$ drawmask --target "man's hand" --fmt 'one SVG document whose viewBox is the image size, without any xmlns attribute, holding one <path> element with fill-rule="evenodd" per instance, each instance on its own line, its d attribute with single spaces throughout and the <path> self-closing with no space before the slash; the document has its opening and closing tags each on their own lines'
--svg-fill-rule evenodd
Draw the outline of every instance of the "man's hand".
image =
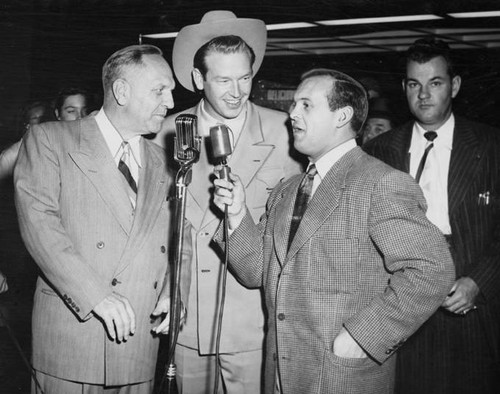
<svg viewBox="0 0 500 394">
<path fill-rule="evenodd" d="M 345 328 L 342 328 L 340 332 L 334 341 L 333 346 L 333 352 L 336 356 L 344 358 L 367 358 L 366 352 L 362 349 Z"/>
<path fill-rule="evenodd" d="M 475 303 L 479 292 L 479 288 L 472 278 L 466 277 L 462 277 L 457 280 L 442 305 L 442 307 L 452 313 L 459 314 L 465 314 L 471 310 L 476 308 Z"/>
<path fill-rule="evenodd" d="M 135 314 L 128 299 L 116 293 L 112 293 L 95 306 L 93 310 L 94 314 L 98 316 L 103 322 L 110 338 L 118 342 L 127 341 L 130 335 L 134 335 L 136 328 L 136 321 Z"/>
<path fill-rule="evenodd" d="M 229 174 L 230 181 L 222 179 L 214 179 L 214 203 L 223 213 L 226 206 L 228 207 L 229 225 L 233 231 L 240 223 L 246 214 L 245 195 L 244 188 L 238 176 L 232 173 Z"/>
<path fill-rule="evenodd" d="M 6 292 L 8 289 L 7 280 L 4 275 L 0 272 L 0 294 Z"/>
<path fill-rule="evenodd" d="M 168 334 L 169 332 L 170 314 L 169 316 L 170 310 L 170 298 L 165 298 L 159 300 L 152 314 L 153 317 L 159 317 L 164 314 L 164 320 L 156 327 L 151 330 L 157 334 Z M 184 325 L 185 319 L 186 311 L 183 305 L 181 303 L 180 326 Z"/>
</svg>

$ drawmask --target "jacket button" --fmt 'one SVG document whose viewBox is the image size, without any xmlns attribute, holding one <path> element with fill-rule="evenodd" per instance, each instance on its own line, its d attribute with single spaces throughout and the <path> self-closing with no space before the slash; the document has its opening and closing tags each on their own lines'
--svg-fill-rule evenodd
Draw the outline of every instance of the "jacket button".
<svg viewBox="0 0 500 394">
<path fill-rule="evenodd" d="M 285 320 L 285 315 L 284 313 L 280 313 L 279 315 L 278 313 L 278 319 L 281 321 Z"/>
<path fill-rule="evenodd" d="M 105 244 L 103 241 L 98 241 L 96 245 L 98 249 L 100 249 L 104 248 Z"/>
<path fill-rule="evenodd" d="M 161 253 L 165 253 L 166 251 L 166 249 L 164 245 L 162 245 L 160 249 L 161 251 Z"/>
<path fill-rule="evenodd" d="M 157 289 L 157 285 L 158 283 L 156 280 L 153 285 L 153 288 L 156 289 Z"/>
<path fill-rule="evenodd" d="M 118 283 L 122 283 L 116 279 L 118 278 L 113 278 L 111 283 L 113 287 L 114 285 L 115 287 Z"/>
</svg>

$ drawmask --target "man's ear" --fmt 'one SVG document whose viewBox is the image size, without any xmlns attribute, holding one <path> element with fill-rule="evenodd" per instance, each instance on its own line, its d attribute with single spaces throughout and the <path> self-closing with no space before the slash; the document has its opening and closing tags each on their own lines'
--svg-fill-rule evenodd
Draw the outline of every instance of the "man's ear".
<svg viewBox="0 0 500 394">
<path fill-rule="evenodd" d="M 195 67 L 192 71 L 192 77 L 195 84 L 196 89 L 200 91 L 202 91 L 204 87 L 203 85 L 204 79 L 204 78 L 200 70 L 196 68 Z"/>
<path fill-rule="evenodd" d="M 60 111 L 56 108 L 54 111 L 55 116 L 57 120 L 61 120 L 59 112 Z"/>
<path fill-rule="evenodd" d="M 403 78 L 401 82 L 401 84 L 403 92 L 406 92 L 406 78 Z"/>
<path fill-rule="evenodd" d="M 338 128 L 343 127 L 350 123 L 352 119 L 354 114 L 354 109 L 350 106 L 346 106 L 339 109 L 338 110 Z"/>
<path fill-rule="evenodd" d="M 457 75 L 452 79 L 452 98 L 455 98 L 457 95 L 460 89 L 461 83 L 461 77 Z"/>
<path fill-rule="evenodd" d="M 130 94 L 130 86 L 126 80 L 122 79 L 117 79 L 117 80 L 113 82 L 112 88 L 113 94 L 117 103 L 121 106 L 125 105 L 128 102 Z"/>
</svg>

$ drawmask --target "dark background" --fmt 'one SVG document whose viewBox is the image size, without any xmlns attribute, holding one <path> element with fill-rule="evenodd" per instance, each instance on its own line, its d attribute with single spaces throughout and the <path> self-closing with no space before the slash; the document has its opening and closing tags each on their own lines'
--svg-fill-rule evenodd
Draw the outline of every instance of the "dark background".
<svg viewBox="0 0 500 394">
<path fill-rule="evenodd" d="M 82 85 L 94 92 L 98 103 L 101 95 L 101 66 L 111 53 L 124 46 L 138 43 L 139 34 L 177 32 L 185 25 L 198 23 L 205 12 L 218 9 L 232 10 L 239 17 L 262 19 L 268 24 L 289 22 L 431 13 L 444 16 L 451 12 L 500 10 L 500 0 L 487 1 L 481 0 L 310 0 L 306 1 L 276 0 L 215 1 L 197 0 L 0 0 L 0 148 L 20 138 L 17 126 L 20 109 L 28 100 L 53 98 L 61 86 Z M 266 57 L 254 83 L 255 88 L 272 85 L 293 87 L 302 72 L 312 67 L 328 67 L 337 69 L 358 77 L 373 77 L 380 82 L 384 94 L 392 99 L 400 122 L 408 117 L 407 106 L 400 87 L 403 49 L 385 48 L 378 52 L 333 53 L 326 55 L 303 54 L 292 49 L 284 55 Z M 36 267 L 25 250 L 19 235 L 12 196 L 12 183 L 10 179 L 0 183 L 0 270 L 8 275 L 10 291 L 0 296 L 0 311 L 8 322 L 24 353 L 29 355 L 31 301 L 36 273 Z M 474 49 L 456 49 L 458 65 L 463 78 L 461 91 L 455 102 L 455 109 L 463 115 L 496 126 L 500 126 L 500 34 L 489 43 L 474 45 Z M 500 17 L 468 20 L 453 20 L 446 17 L 440 21 L 382 24 L 371 24 L 269 32 L 269 38 L 334 39 L 345 36 L 411 28 L 416 33 L 432 28 L 437 36 L 442 28 L 500 28 Z M 29 393 L 29 374 L 13 339 L 0 315 L 0 394 Z M 197 101 L 197 97 L 178 85 L 174 93 L 177 111 L 183 109 Z M 173 40 L 156 40 L 144 38 L 144 42 L 161 46 L 169 63 Z"/>
<path fill-rule="evenodd" d="M 207 10 L 230 9 L 240 17 L 263 19 L 268 24 L 288 22 L 433 13 L 439 15 L 454 12 L 494 10 L 500 9 L 500 0 L 417 1 L 413 0 L 316 0 L 303 1 L 261 0 L 227 1 L 185 0 L 2 0 L 0 7 L 0 110 L 1 144 L 17 138 L 15 127 L 19 109 L 29 99 L 51 99 L 62 86 L 86 85 L 99 97 L 101 92 L 100 74 L 102 65 L 110 54 L 121 47 L 137 43 L 140 34 L 174 32 L 189 24 L 198 23 Z M 400 86 L 401 51 L 388 50 L 380 52 L 320 55 L 301 55 L 292 51 L 286 56 L 267 56 L 256 79 L 294 85 L 300 73 L 315 65 L 336 68 L 356 76 L 373 76 L 381 82 L 386 94 L 398 103 L 402 98 Z M 477 46 L 477 49 L 457 50 L 456 54 L 463 77 L 463 86 L 456 105 L 465 115 L 490 124 L 500 124 L 500 115 L 496 109 L 500 101 L 500 47 Z M 343 35 L 367 33 L 393 29 L 439 27 L 500 27 L 500 18 L 488 18 L 469 20 L 453 20 L 446 18 L 440 21 L 382 24 L 370 24 L 268 32 L 270 37 L 333 38 Z M 179 86 L 174 93 L 177 109 L 183 109 L 197 99 Z M 145 38 L 144 43 L 152 43 L 161 47 L 169 61 L 173 39 L 154 40 Z M 403 100 L 397 107 L 399 118 L 404 119 L 408 113 Z"/>
</svg>

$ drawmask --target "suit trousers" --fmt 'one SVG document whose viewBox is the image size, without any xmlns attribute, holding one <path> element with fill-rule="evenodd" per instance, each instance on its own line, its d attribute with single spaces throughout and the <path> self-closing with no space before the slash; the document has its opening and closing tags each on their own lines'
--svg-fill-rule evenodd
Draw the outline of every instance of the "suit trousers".
<svg viewBox="0 0 500 394">
<path fill-rule="evenodd" d="M 399 351 L 396 380 L 396 394 L 490 394 L 497 393 L 500 382 L 499 375 L 500 367 L 494 356 L 495 349 L 484 328 L 481 306 L 470 312 L 466 316 L 452 314 L 440 309 L 411 337 Z"/>
<path fill-rule="evenodd" d="M 219 378 L 218 394 L 228 393 L 229 394 L 257 394 L 261 393 L 262 383 L 262 364 L 263 350 L 256 350 L 254 351 L 220 354 L 221 374 Z M 216 363 L 216 359 L 215 355 L 200 356 L 198 350 L 187 347 L 181 345 L 177 345 L 175 358 L 177 370 L 177 383 L 180 394 L 212 394 L 214 389 Z"/>
<path fill-rule="evenodd" d="M 153 380 L 145 382 L 121 386 L 108 386 L 82 383 L 62 379 L 45 374 L 35 369 L 36 378 L 43 391 L 41 391 L 32 378 L 31 394 L 60 394 L 150 394 L 153 392 L 154 384 Z"/>
</svg>

